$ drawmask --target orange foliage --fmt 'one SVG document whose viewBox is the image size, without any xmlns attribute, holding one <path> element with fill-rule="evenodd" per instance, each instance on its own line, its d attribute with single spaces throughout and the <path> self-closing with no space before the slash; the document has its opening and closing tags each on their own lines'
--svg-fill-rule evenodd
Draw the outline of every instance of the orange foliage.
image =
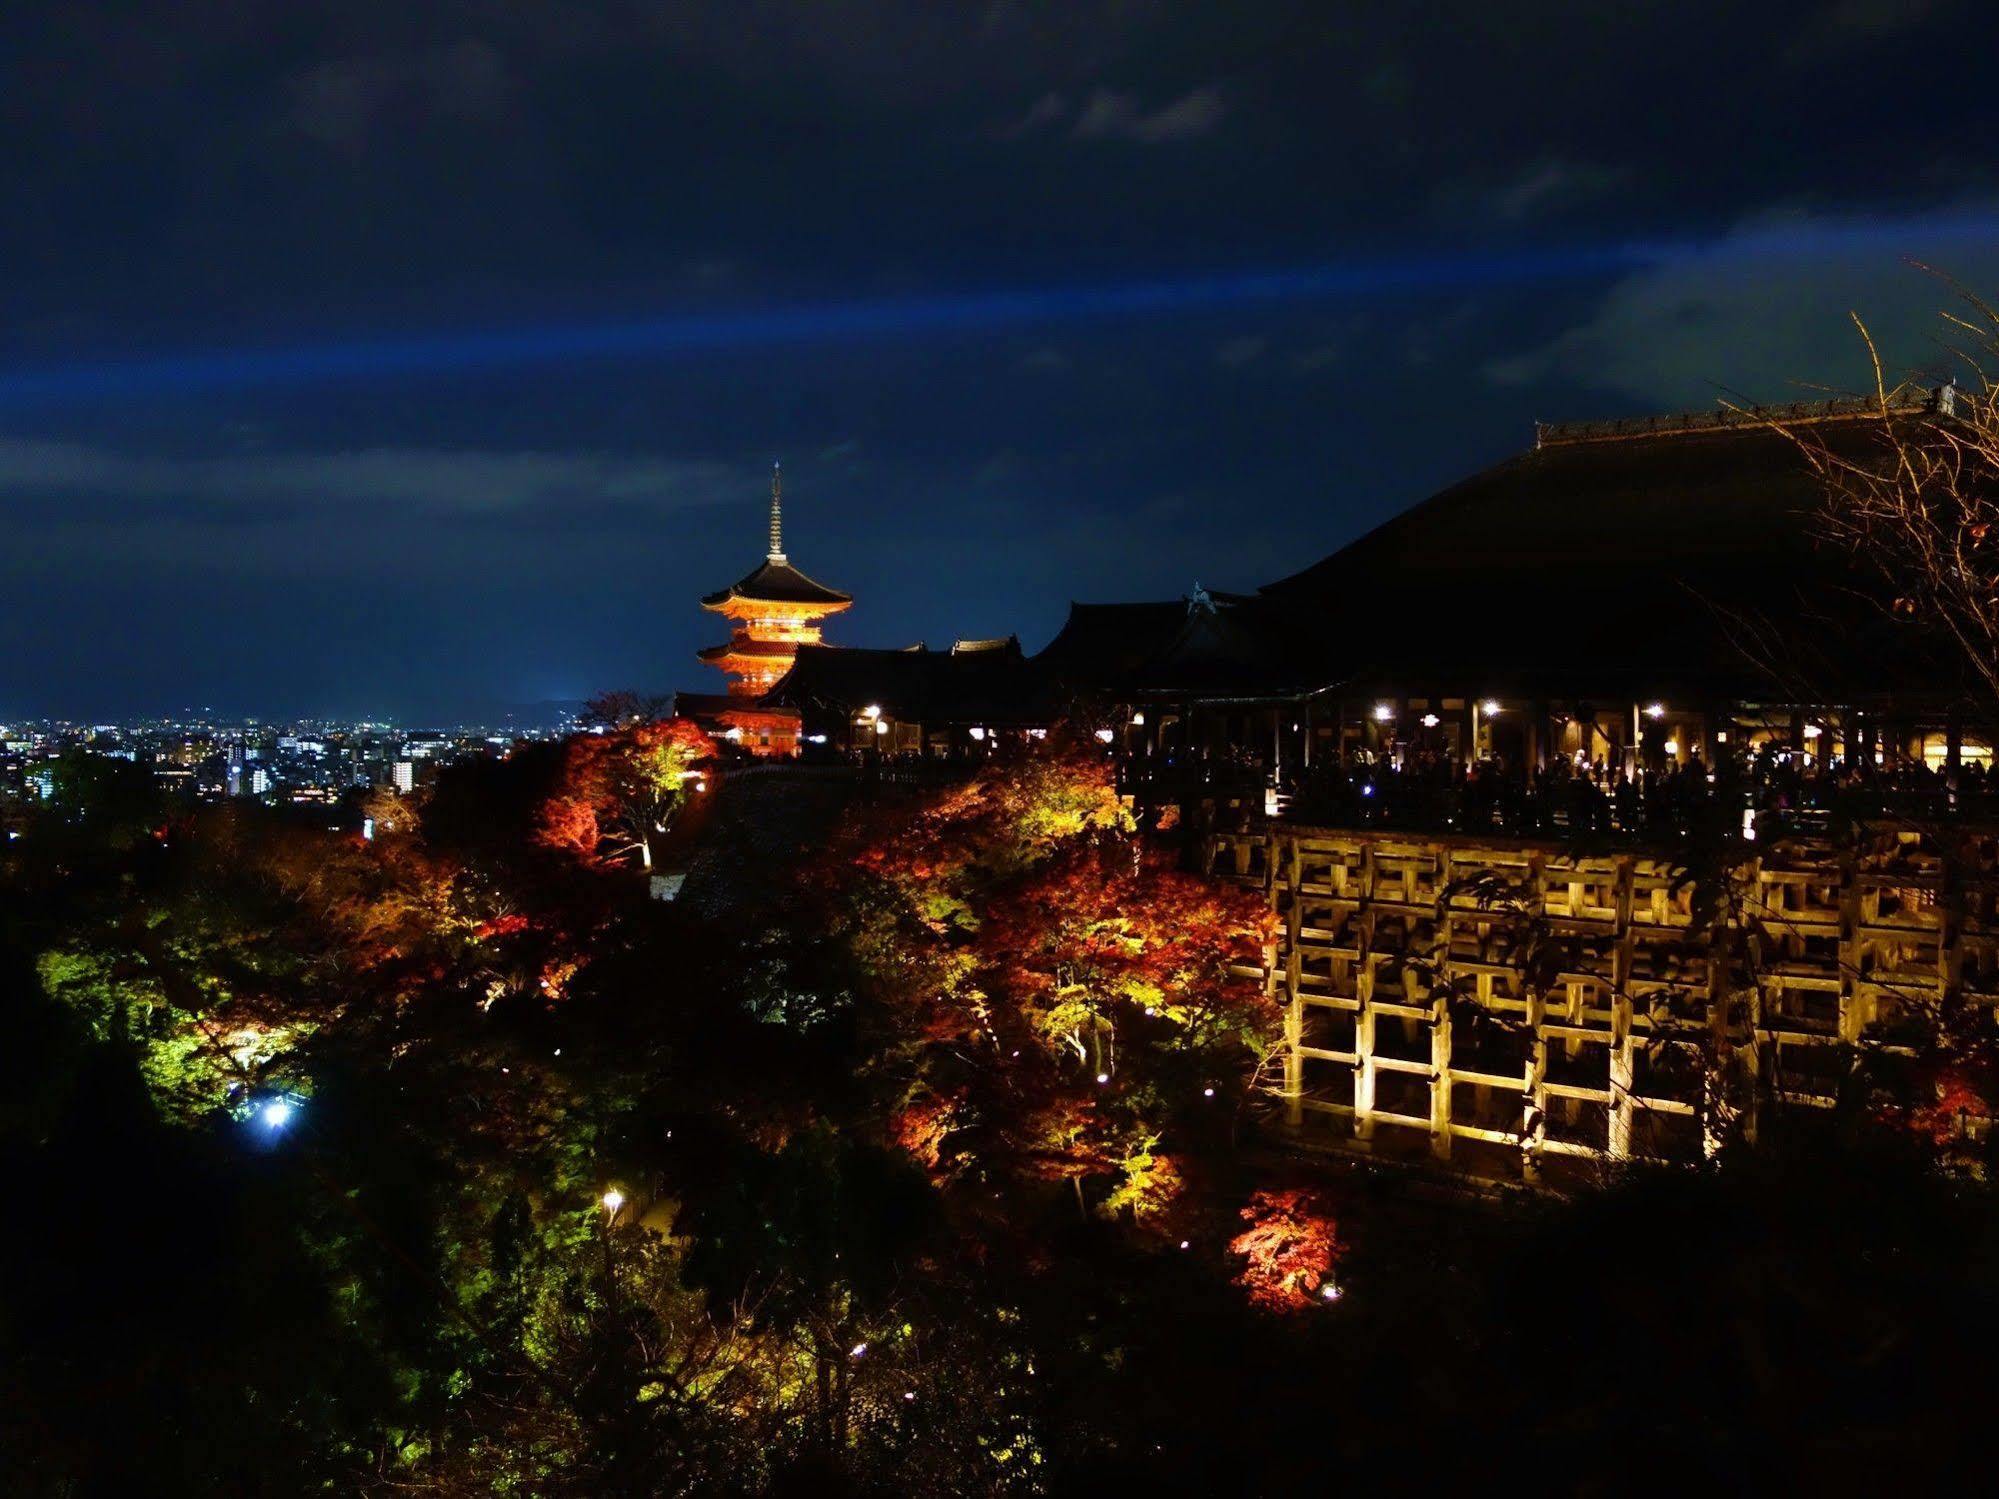
<svg viewBox="0 0 1999 1499">
<path fill-rule="evenodd" d="M 1277 1012 L 1258 982 L 1233 975 L 1231 967 L 1257 963 L 1274 919 L 1263 901 L 1237 888 L 1195 877 L 1176 868 L 1171 851 L 1125 839 L 1075 842 L 988 904 L 977 944 L 1017 999 L 1044 1017 L 1066 1000 L 1086 1004 L 1099 1019 L 1114 1020 L 1116 1006 L 1133 1007 L 1175 1025 L 1182 1041 L 1204 1045 L 1234 1030 L 1274 1023 Z"/>
<path fill-rule="evenodd" d="M 1230 1251 L 1247 1261 L 1237 1278 L 1257 1305 L 1279 1312 L 1296 1312 L 1338 1295 L 1332 1274 L 1337 1252 L 1336 1223 L 1315 1194 L 1297 1189 L 1255 1192 L 1240 1216 L 1249 1226 L 1230 1242 Z"/>
<path fill-rule="evenodd" d="M 493 917 L 477 924 L 471 933 L 474 941 L 483 941 L 513 935 L 528 929 L 530 922 L 525 914 L 516 912 Z"/>
<path fill-rule="evenodd" d="M 929 1169 L 935 1171 L 941 1164 L 943 1143 L 956 1126 L 956 1108 L 953 1100 L 933 1095 L 912 1101 L 896 1113 L 891 1122 L 891 1133 L 897 1144 Z"/>
<path fill-rule="evenodd" d="M 1236 1093 L 1271 1044 L 1280 1016 L 1260 984 L 1231 970 L 1258 962 L 1274 919 L 1259 895 L 1180 871 L 1172 849 L 1141 838 L 1117 797 L 1105 761 L 1087 753 L 1060 754 L 988 767 L 908 819 L 878 814 L 863 845 L 834 863 L 834 882 L 845 888 L 848 945 L 928 1096 L 891 1121 L 895 1138 L 935 1169 L 944 1132 L 961 1131 L 956 1150 L 1024 1181 L 1076 1181 L 1108 1183 L 1101 1210 L 1138 1221 L 1156 1218 L 1182 1193 L 1181 1162 L 1159 1142 L 1222 1112 L 1215 1092 Z"/>
<path fill-rule="evenodd" d="M 691 720 L 677 718 L 638 724 L 608 733 L 574 735 L 566 742 L 559 786 L 540 811 L 537 835 L 540 842 L 587 863 L 600 863 L 631 852 L 668 820 L 684 794 L 684 784 L 693 767 L 715 755 L 715 742 Z"/>
<path fill-rule="evenodd" d="M 898 821 L 892 828 L 869 828 L 870 842 L 855 855 L 860 866 L 894 880 L 929 886 L 953 886 L 967 879 L 988 879 L 1019 871 L 1075 835 L 1098 829 L 1127 829 L 1132 825 L 1116 794 L 1107 764 L 1099 757 L 1071 749 L 1030 760 L 989 765 L 962 785 L 941 794 L 916 818 Z"/>
<path fill-rule="evenodd" d="M 1994 1099 L 1999 1096 L 1991 1066 L 1969 1062 L 1943 1066 L 1937 1075 L 1934 1086 L 1935 1102 L 1930 1106 L 1910 1111 L 1907 1117 L 1910 1127 L 1939 1146 L 1949 1146 L 1961 1138 L 1967 1121 L 1991 1119 L 1995 1113 Z"/>
</svg>

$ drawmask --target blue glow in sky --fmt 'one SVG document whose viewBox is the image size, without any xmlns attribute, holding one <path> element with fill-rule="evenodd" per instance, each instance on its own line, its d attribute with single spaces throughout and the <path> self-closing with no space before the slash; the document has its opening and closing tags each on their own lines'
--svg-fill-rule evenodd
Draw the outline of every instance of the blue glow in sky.
<svg viewBox="0 0 1999 1499">
<path fill-rule="evenodd" d="M 444 375 L 598 359 L 656 359 L 769 346 L 933 337 L 1423 293 L 1458 293 L 1556 280 L 1589 280 L 1692 259 L 1718 272 L 1782 261 L 1813 262 L 1948 253 L 1954 248 L 1999 243 L 1999 214 L 1982 212 L 1853 223 L 1812 222 L 1755 230 L 1721 239 L 1652 239 L 1529 248 L 1496 253 L 1419 254 L 1222 275 L 995 290 L 650 316 L 622 322 L 574 322 L 277 347 L 155 353 L 0 370 L 0 407 L 25 408 L 54 404 L 354 380 Z"/>
</svg>

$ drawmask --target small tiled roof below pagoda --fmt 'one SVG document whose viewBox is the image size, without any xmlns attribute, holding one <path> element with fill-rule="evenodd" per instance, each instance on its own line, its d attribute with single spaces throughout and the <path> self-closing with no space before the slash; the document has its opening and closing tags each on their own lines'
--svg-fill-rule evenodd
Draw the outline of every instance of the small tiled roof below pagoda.
<svg viewBox="0 0 1999 1499">
<path fill-rule="evenodd" d="M 956 653 L 923 649 L 887 650 L 806 645 L 799 648 L 795 665 L 761 700 L 762 704 L 850 716 L 867 706 L 876 706 L 889 718 L 936 724 L 1045 725 L 1059 715 L 1047 676 L 1015 652 L 999 650 Z"/>
<path fill-rule="evenodd" d="M 799 648 L 792 642 L 735 638 L 728 641 L 700 649 L 696 654 L 698 659 L 711 662 L 735 658 L 763 658 L 777 660 L 790 660 Z"/>
</svg>

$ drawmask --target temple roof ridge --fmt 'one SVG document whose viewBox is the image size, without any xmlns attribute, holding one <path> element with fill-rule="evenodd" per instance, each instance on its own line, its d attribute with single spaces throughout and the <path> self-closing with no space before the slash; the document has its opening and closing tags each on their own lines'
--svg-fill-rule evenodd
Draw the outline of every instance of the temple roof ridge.
<svg viewBox="0 0 1999 1499">
<path fill-rule="evenodd" d="M 1883 406 L 1880 397 L 1839 397 L 1786 403 L 1737 405 L 1725 402 L 1710 410 L 1579 421 L 1535 423 L 1535 449 L 1637 438 L 1790 426 L 1831 421 L 1850 421 L 1880 415 Z M 1954 383 L 1932 388 L 1907 381 L 1887 393 L 1886 402 L 1890 415 L 1910 415 L 1951 410 Z"/>
</svg>

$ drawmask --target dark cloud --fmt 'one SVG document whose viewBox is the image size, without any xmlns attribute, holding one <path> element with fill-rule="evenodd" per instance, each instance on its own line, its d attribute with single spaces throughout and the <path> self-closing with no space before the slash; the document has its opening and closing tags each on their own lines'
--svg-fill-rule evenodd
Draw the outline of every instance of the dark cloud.
<svg viewBox="0 0 1999 1499">
<path fill-rule="evenodd" d="M 381 55 L 320 63 L 294 80 L 290 123 L 315 141 L 352 150 L 414 130 L 421 130 L 433 120 L 474 121 L 497 118 L 507 104 L 513 88 L 506 63 L 494 47 L 482 41 L 469 40 L 444 48 L 411 55 Z"/>
<path fill-rule="evenodd" d="M 1204 85 L 1148 111 L 1133 95 L 1100 88 L 1093 91 L 1080 109 L 1073 128 L 1077 137 L 1124 140 L 1149 145 L 1181 141 L 1209 134 L 1220 125 L 1228 109 L 1221 89 Z"/>
<path fill-rule="evenodd" d="M 1486 366 L 1491 380 L 1532 389 L 1554 380 L 1618 395 L 1659 411 L 1708 407 L 1722 398 L 1779 401 L 1815 398 L 1823 389 L 1862 392 L 1871 378 L 1867 350 L 1851 318 L 1864 319 L 1893 376 L 1929 377 L 1948 364 L 1948 327 L 1940 314 L 1957 300 L 1951 286 L 1907 263 L 1915 258 L 1938 266 L 1969 287 L 1999 287 L 1999 236 L 1984 232 L 1999 221 L 1988 205 L 1967 205 L 1955 211 L 1911 220 L 1898 230 L 1877 220 L 1785 209 L 1755 214 L 1701 252 L 1680 255 L 1610 286 L 1587 317 L 1533 350 L 1499 357 Z"/>
</svg>

